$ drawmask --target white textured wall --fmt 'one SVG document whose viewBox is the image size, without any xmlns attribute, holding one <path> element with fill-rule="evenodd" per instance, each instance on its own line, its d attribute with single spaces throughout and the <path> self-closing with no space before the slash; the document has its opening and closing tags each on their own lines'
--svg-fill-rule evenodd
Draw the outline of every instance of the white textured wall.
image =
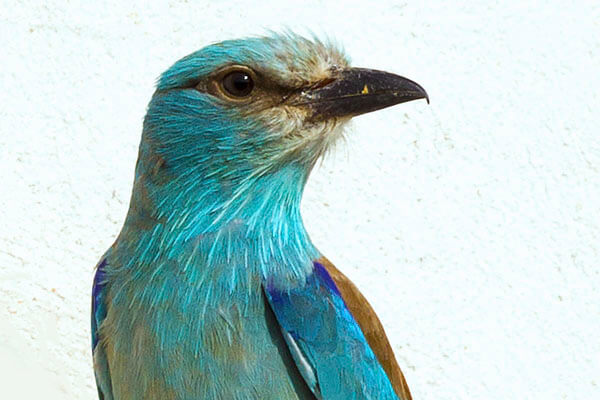
<svg viewBox="0 0 600 400">
<path fill-rule="evenodd" d="M 599 399 L 600 393 L 600 11 L 597 1 L 491 2 L 357 2 L 280 2 L 275 6 L 234 0 L 220 5 L 177 1 L 130 6 L 119 3 L 4 1 L 1 14 L 0 119 L 0 398 L 95 399 L 89 336 L 89 296 L 94 264 L 116 236 L 126 212 L 143 115 L 157 75 L 177 59 L 209 43 L 285 27 L 329 35 L 345 46 L 355 65 L 393 71 L 418 81 L 430 92 L 431 106 L 418 101 L 357 118 L 344 146 L 313 173 L 303 204 L 305 220 L 318 246 L 362 288 L 380 314 L 416 399 Z"/>
</svg>

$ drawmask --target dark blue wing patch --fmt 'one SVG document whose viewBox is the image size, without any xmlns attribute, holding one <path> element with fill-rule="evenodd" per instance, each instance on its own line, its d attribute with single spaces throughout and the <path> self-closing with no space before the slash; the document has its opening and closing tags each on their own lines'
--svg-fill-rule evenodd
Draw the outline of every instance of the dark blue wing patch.
<svg viewBox="0 0 600 400">
<path fill-rule="evenodd" d="M 98 342 L 98 328 L 103 320 L 106 316 L 106 308 L 104 300 L 105 274 L 104 269 L 107 263 L 106 258 L 104 258 L 97 267 L 93 283 L 92 294 L 92 316 L 91 320 L 92 330 L 92 350 L 94 350 Z"/>
<path fill-rule="evenodd" d="M 99 346 L 99 329 L 107 314 L 106 295 L 106 277 L 107 257 L 104 257 L 97 267 L 94 279 L 92 291 L 92 313 L 91 317 L 92 349 L 94 361 L 94 369 L 98 392 L 99 400 L 113 400 L 109 367 L 105 352 L 101 344 Z"/>
</svg>

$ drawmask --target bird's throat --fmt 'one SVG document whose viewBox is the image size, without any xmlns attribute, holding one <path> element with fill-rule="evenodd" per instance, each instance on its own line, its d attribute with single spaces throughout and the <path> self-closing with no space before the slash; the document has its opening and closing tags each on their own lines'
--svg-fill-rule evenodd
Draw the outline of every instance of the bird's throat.
<svg viewBox="0 0 600 400">
<path fill-rule="evenodd" d="M 242 271 L 263 279 L 274 279 L 283 283 L 303 281 L 314 260 L 320 256 L 307 234 L 300 213 L 300 203 L 307 173 L 288 165 L 276 173 L 239 181 L 234 188 L 207 187 L 200 181 L 179 181 L 180 186 L 175 190 L 157 185 L 155 179 L 150 179 L 142 173 L 137 175 L 129 211 L 121 237 L 136 237 L 136 244 L 120 240 L 116 241 L 122 246 L 127 246 L 127 253 L 137 253 L 138 264 L 132 268 L 147 268 L 150 272 L 158 266 L 166 263 L 193 281 L 200 278 L 197 271 Z M 236 282 L 231 281 L 231 290 L 235 290 Z"/>
</svg>

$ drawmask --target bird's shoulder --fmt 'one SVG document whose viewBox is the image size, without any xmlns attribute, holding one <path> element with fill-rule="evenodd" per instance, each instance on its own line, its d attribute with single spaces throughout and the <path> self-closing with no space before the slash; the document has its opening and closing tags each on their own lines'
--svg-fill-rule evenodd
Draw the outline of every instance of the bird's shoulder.
<svg viewBox="0 0 600 400">
<path fill-rule="evenodd" d="M 396 361 L 382 326 L 370 305 L 353 283 L 324 257 L 313 261 L 312 271 L 303 282 L 299 282 L 297 286 L 288 287 L 272 279 L 266 282 L 264 289 L 267 299 L 275 315 L 288 347 L 303 378 L 317 398 L 369 398 L 411 400 L 410 393 Z"/>
<path fill-rule="evenodd" d="M 368 343 L 388 377 L 396 393 L 401 399 L 408 400 L 412 400 L 409 388 L 402 372 L 396 360 L 391 346 L 380 321 L 372 307 L 364 296 L 353 282 L 330 262 L 326 257 L 321 257 L 317 262 L 324 266 L 337 287 L 348 309 L 360 327 Z"/>
</svg>

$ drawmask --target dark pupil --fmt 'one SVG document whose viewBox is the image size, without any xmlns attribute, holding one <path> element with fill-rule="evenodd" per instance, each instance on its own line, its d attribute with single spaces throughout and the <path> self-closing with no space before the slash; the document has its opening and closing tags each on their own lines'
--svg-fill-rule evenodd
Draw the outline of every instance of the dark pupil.
<svg viewBox="0 0 600 400">
<path fill-rule="evenodd" d="M 248 73 L 237 71 L 239 72 L 233 72 L 225 76 L 223 80 L 223 87 L 230 95 L 238 97 L 243 97 L 248 95 L 252 91 L 254 84 L 251 77 Z"/>
</svg>

